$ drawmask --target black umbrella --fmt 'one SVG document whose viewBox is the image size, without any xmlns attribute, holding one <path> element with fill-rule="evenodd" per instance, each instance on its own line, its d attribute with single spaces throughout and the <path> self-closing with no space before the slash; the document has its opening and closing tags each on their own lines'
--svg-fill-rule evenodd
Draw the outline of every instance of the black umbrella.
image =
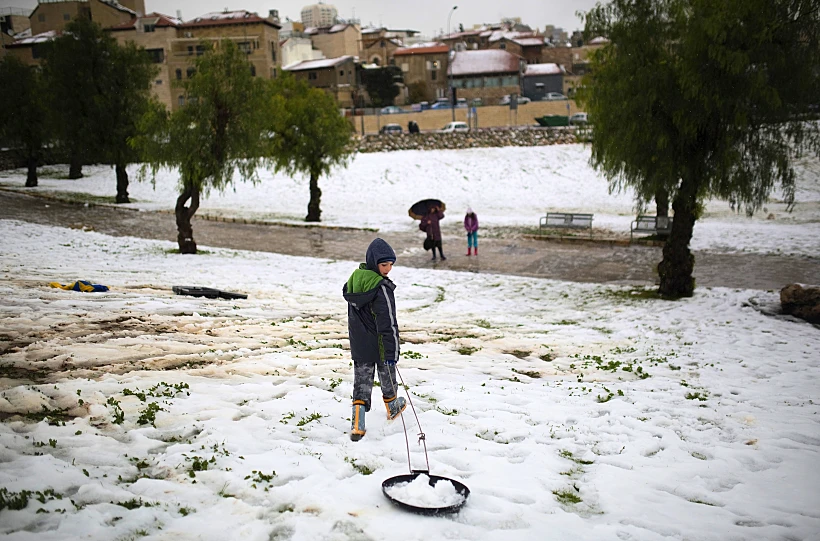
<svg viewBox="0 0 820 541">
<path fill-rule="evenodd" d="M 411 206 L 408 213 L 411 218 L 420 220 L 426 215 L 428 214 L 433 207 L 438 207 L 443 212 L 446 208 L 445 204 L 441 201 L 437 199 L 426 199 L 417 202 Z"/>
</svg>

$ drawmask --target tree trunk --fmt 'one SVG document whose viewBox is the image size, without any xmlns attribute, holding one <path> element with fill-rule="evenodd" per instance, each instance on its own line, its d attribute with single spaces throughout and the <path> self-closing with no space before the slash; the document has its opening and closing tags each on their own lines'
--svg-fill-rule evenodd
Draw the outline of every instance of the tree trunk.
<svg viewBox="0 0 820 541">
<path fill-rule="evenodd" d="M 698 189 L 696 175 L 685 175 L 682 180 L 680 188 L 673 202 L 674 217 L 671 233 L 663 248 L 663 258 L 658 267 L 660 282 L 659 293 L 662 297 L 671 298 L 691 297 L 694 291 L 695 283 L 693 276 L 694 258 L 689 249 L 689 244 L 693 233 Z"/>
<path fill-rule="evenodd" d="M 311 171 L 310 176 L 310 200 L 308 206 L 308 213 L 305 219 L 308 222 L 320 222 L 321 209 L 320 208 L 321 191 L 318 185 L 318 180 L 319 174 L 315 172 Z"/>
<path fill-rule="evenodd" d="M 128 203 L 130 202 L 127 189 L 129 181 L 125 165 L 123 164 L 116 164 L 115 167 L 117 183 L 117 188 L 116 203 Z"/>
<path fill-rule="evenodd" d="M 37 170 L 38 162 L 38 158 L 30 156 L 26 161 L 27 163 L 27 178 L 25 183 L 25 187 L 36 187 L 38 184 Z"/>
<path fill-rule="evenodd" d="M 655 195 L 656 209 L 656 215 L 659 217 L 668 217 L 669 209 L 669 192 L 665 189 L 661 188 L 656 191 Z"/>
<path fill-rule="evenodd" d="M 80 158 L 76 155 L 72 155 L 70 159 L 69 173 L 68 178 L 71 179 L 78 179 L 83 177 L 82 168 L 82 162 Z"/>
<path fill-rule="evenodd" d="M 669 214 L 669 191 L 663 188 L 659 188 L 655 193 L 656 211 L 656 216 L 659 218 L 667 218 Z M 662 233 L 658 232 L 656 236 L 660 239 L 668 239 L 669 235 L 667 232 Z"/>
<path fill-rule="evenodd" d="M 197 247 L 193 237 L 193 232 L 191 222 L 193 216 L 197 210 L 199 205 L 199 189 L 191 185 L 186 185 L 177 200 L 175 210 L 177 229 L 178 227 L 178 245 L 181 254 L 193 254 L 197 253 Z M 190 208 L 184 205 L 191 198 L 191 204 Z"/>
</svg>

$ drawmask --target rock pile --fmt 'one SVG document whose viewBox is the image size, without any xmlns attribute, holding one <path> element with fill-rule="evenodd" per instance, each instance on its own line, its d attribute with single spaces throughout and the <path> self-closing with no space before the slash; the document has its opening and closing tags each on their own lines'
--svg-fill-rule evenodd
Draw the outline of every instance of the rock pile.
<svg viewBox="0 0 820 541">
<path fill-rule="evenodd" d="M 474 130 L 467 133 L 444 133 L 430 132 L 414 134 L 390 134 L 366 135 L 358 140 L 357 150 L 362 153 L 404 150 L 428 150 L 518 146 L 536 146 L 573 143 L 578 141 L 575 128 L 534 128 L 491 128 Z"/>
</svg>

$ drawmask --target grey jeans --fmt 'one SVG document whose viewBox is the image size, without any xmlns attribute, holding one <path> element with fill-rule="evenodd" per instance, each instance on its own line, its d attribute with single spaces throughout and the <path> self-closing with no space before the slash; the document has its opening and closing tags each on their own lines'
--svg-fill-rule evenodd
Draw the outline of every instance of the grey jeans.
<svg viewBox="0 0 820 541">
<path fill-rule="evenodd" d="M 374 374 L 377 367 L 382 394 L 384 398 L 391 398 L 396 396 L 397 383 L 396 382 L 396 370 L 395 365 L 389 365 L 383 361 L 379 361 L 375 363 L 354 360 L 354 373 L 353 400 L 360 400 L 364 401 L 366 411 L 370 411 L 371 403 L 372 388 L 374 383 Z"/>
</svg>

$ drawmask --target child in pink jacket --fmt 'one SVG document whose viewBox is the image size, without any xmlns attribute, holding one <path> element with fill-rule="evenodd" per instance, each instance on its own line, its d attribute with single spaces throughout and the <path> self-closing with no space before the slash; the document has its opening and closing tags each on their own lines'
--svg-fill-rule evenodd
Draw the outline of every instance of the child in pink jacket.
<svg viewBox="0 0 820 541">
<path fill-rule="evenodd" d="M 468 207 L 464 220 L 464 225 L 467 235 L 468 251 L 466 255 L 468 256 L 472 255 L 471 251 L 474 250 L 474 254 L 478 256 L 478 248 L 477 244 L 479 223 L 476 215 L 472 209 Z"/>
</svg>

